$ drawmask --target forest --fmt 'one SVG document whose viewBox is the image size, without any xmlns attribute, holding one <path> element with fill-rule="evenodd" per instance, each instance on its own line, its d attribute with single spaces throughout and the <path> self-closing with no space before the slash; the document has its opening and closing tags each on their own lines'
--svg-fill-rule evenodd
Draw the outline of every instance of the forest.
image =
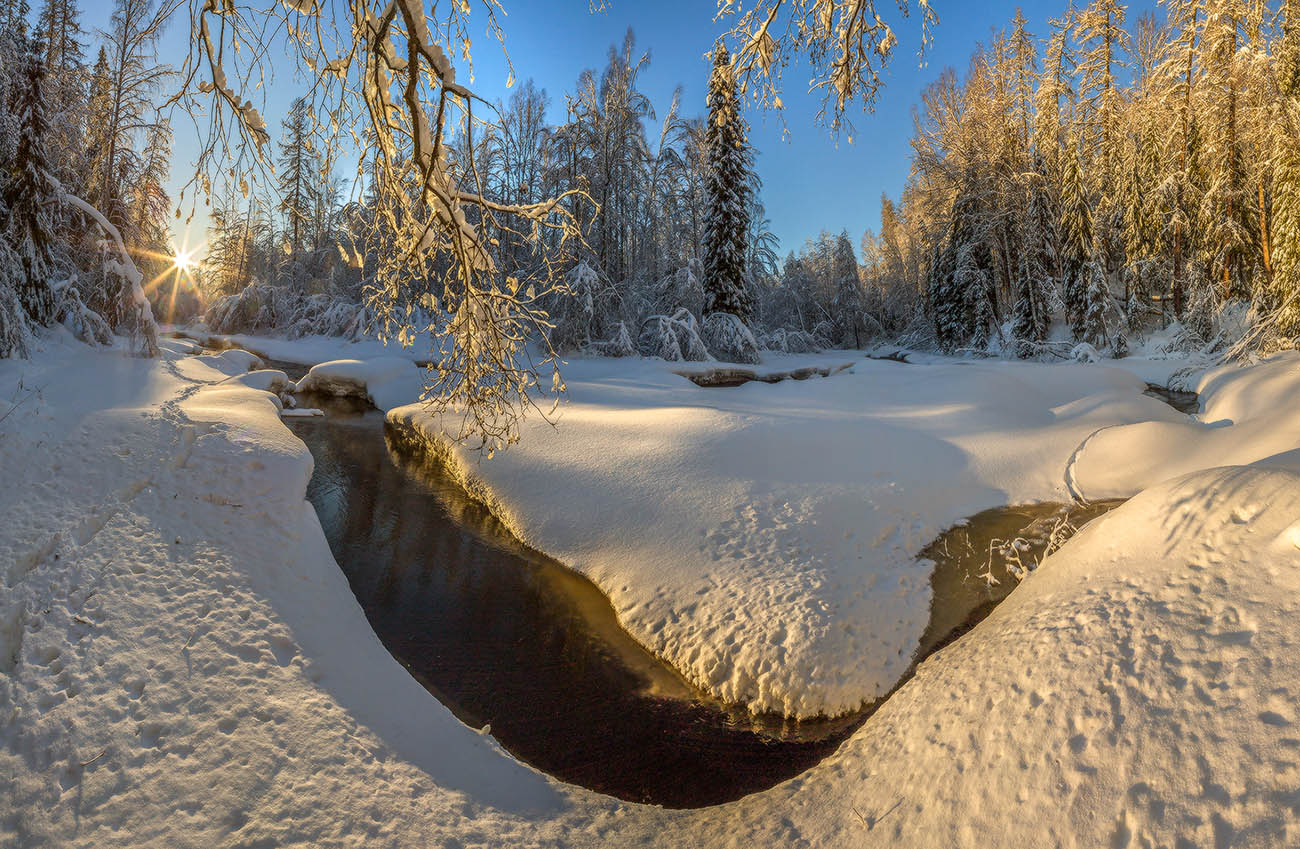
<svg viewBox="0 0 1300 849">
<path fill-rule="evenodd" d="M 881 0 L 0 0 L 0 848 L 403 847 L 631 848 L 1298 847 L 1300 839 L 1300 0 Z"/>
<path fill-rule="evenodd" d="M 557 351 L 753 361 L 759 349 L 788 352 L 889 343 L 944 352 L 1023 357 L 1122 356 L 1154 329 L 1178 322 L 1177 346 L 1229 355 L 1291 347 L 1300 331 L 1297 154 L 1291 149 L 1300 92 L 1300 39 L 1295 2 L 1173 0 L 1133 21 L 1116 0 L 1096 0 L 1050 20 L 1048 31 L 1034 34 L 1021 13 L 976 49 L 965 72 L 945 69 L 923 93 L 916 111 L 910 174 L 898 200 L 882 195 L 879 230 L 851 240 L 854 221 L 784 253 L 768 222 L 740 99 L 723 91 L 705 116 L 680 100 L 653 105 L 637 84 L 649 61 L 631 32 L 564 94 L 561 123 L 551 96 L 528 79 L 492 108 L 465 114 L 448 134 L 447 171 L 502 208 L 535 208 L 554 199 L 573 229 L 543 228 L 540 248 L 527 216 L 469 211 L 498 256 L 498 274 L 536 292 L 530 329 Z M 138 321 L 115 259 L 81 208 L 52 200 L 61 192 L 85 199 L 113 223 L 149 285 L 154 314 L 182 323 L 205 312 L 211 330 L 341 335 L 399 334 L 412 313 L 430 327 L 440 321 L 424 299 L 439 296 L 453 258 L 436 252 L 421 274 L 407 275 L 395 307 L 373 271 L 404 237 L 382 189 L 391 176 L 417 194 L 409 150 L 381 167 L 322 120 L 315 87 L 294 102 L 276 135 L 265 180 L 224 175 L 195 182 L 212 221 L 201 266 L 177 265 L 169 230 L 184 201 L 166 196 L 174 96 L 181 70 L 159 64 L 155 53 L 166 10 L 144 0 L 118 0 L 109 32 L 83 33 L 75 0 L 45 0 L 31 26 L 26 0 L 5 0 L 3 77 L 6 224 L 3 351 L 21 355 L 27 326 L 69 321 L 83 337 L 99 340 Z M 701 335 L 712 299 L 704 282 L 728 239 L 726 263 L 736 268 L 741 346 L 714 352 Z M 735 161 L 725 174 L 710 156 L 710 118 L 724 102 L 736 107 Z M 715 57 L 711 93 L 736 75 L 722 47 Z M 723 205 L 734 210 L 725 228 L 710 232 Z"/>
</svg>

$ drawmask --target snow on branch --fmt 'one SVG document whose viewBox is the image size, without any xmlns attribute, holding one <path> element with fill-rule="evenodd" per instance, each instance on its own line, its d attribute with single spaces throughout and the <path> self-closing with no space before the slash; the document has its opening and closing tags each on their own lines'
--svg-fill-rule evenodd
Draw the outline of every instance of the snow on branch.
<svg viewBox="0 0 1300 849">
<path fill-rule="evenodd" d="M 548 335 L 552 323 L 540 305 L 548 294 L 563 289 L 562 272 L 575 254 L 571 243 L 581 238 L 573 211 L 583 192 L 571 191 L 542 202 L 514 205 L 487 196 L 473 154 L 473 135 L 485 125 L 473 107 L 492 108 L 457 79 L 453 53 L 470 66 L 469 2 L 406 0 L 351 0 L 339 5 L 290 0 L 264 7 L 237 0 L 191 0 L 191 53 L 185 67 L 183 99 L 208 99 L 211 122 L 196 181 L 210 191 L 211 178 L 237 173 L 240 184 L 268 169 L 266 124 L 248 98 L 272 73 L 270 55 L 284 40 L 312 85 L 313 119 L 325 145 L 337 145 L 350 133 L 350 148 L 361 151 L 357 183 L 370 185 L 363 232 L 351 234 L 364 270 L 366 297 L 382 335 L 408 345 L 424 331 L 431 333 L 435 357 L 426 385 L 426 399 L 437 408 L 461 416 L 457 437 L 479 439 L 489 452 L 515 440 L 519 422 L 535 404 L 542 373 L 550 371 L 549 392 L 562 389 Z M 501 243 L 526 245 L 532 255 L 526 271 L 502 265 Z M 504 12 L 498 0 L 481 0 L 489 34 L 504 43 L 497 17 Z M 455 134 L 465 139 L 470 156 L 449 157 L 448 139 Z M 230 149 L 222 137 L 229 123 L 244 143 Z"/>
<path fill-rule="evenodd" d="M 59 195 L 59 202 L 70 205 L 93 219 L 112 242 L 118 255 L 118 259 L 107 264 L 106 270 L 122 278 L 128 284 L 130 299 L 135 311 L 136 325 L 135 329 L 142 337 L 144 352 L 148 357 L 158 355 L 157 327 L 150 303 L 143 289 L 143 276 L 126 249 L 122 236 L 116 226 L 91 204 L 74 195 L 64 193 Z"/>
</svg>

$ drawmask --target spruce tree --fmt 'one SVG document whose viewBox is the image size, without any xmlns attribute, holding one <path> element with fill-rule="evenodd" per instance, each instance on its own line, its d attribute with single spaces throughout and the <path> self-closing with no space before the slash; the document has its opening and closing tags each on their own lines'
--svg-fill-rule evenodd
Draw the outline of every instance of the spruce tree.
<svg viewBox="0 0 1300 849">
<path fill-rule="evenodd" d="M 1100 347 L 1105 343 L 1107 337 L 1106 328 L 1106 316 L 1110 297 L 1102 261 L 1097 257 L 1087 263 L 1084 272 L 1086 280 L 1083 292 L 1083 310 L 1075 327 L 1075 335 L 1078 340 Z"/>
<path fill-rule="evenodd" d="M 1273 188 L 1273 224 L 1271 236 L 1272 259 L 1274 271 L 1265 294 L 1266 309 L 1277 312 L 1274 328 L 1275 333 L 1292 345 L 1300 336 L 1300 150 L 1294 142 L 1294 131 L 1300 124 L 1300 0 L 1287 0 L 1284 8 L 1283 43 L 1279 55 L 1277 74 L 1281 105 L 1281 126 L 1289 131 L 1279 134 L 1276 150 L 1277 163 Z"/>
<path fill-rule="evenodd" d="M 931 280 L 931 300 L 937 338 L 942 349 L 949 353 L 971 344 L 981 347 L 988 341 L 988 326 L 992 320 L 991 283 L 992 260 L 987 244 L 985 227 L 988 218 L 983 216 L 975 186 L 975 175 L 968 172 L 954 201 L 946 244 L 942 255 L 935 265 Z"/>
<path fill-rule="evenodd" d="M 18 301 L 30 320 L 47 325 L 54 317 L 55 306 L 54 293 L 49 284 L 54 236 L 49 212 L 44 204 L 55 192 L 45 152 L 48 144 L 44 80 L 43 46 L 38 43 L 28 47 L 23 60 L 17 103 L 18 135 L 14 157 L 6 169 L 3 201 L 8 213 L 5 236 L 21 263 L 21 282 L 18 288 Z"/>
<path fill-rule="evenodd" d="M 862 316 L 865 306 L 856 257 L 846 231 L 837 236 L 832 257 L 832 272 L 835 280 L 834 317 L 840 344 L 846 347 L 862 347 Z"/>
<path fill-rule="evenodd" d="M 279 143 L 280 151 L 278 179 L 281 191 L 281 210 L 285 217 L 285 224 L 290 246 L 290 263 L 298 261 L 308 237 L 313 211 L 317 201 L 315 184 L 318 177 L 318 166 L 311 147 L 309 106 L 305 98 L 298 98 L 292 104 L 288 114 L 282 123 L 283 135 Z"/>
<path fill-rule="evenodd" d="M 1082 179 L 1076 145 L 1071 142 L 1063 156 L 1062 212 L 1061 216 L 1062 260 L 1064 279 L 1064 298 L 1068 317 L 1075 328 L 1081 325 L 1085 305 L 1085 292 L 1088 282 L 1084 275 L 1084 269 L 1092 257 L 1093 235 L 1091 211 Z"/>
<path fill-rule="evenodd" d="M 1031 356 L 1037 351 L 1037 344 L 1046 340 L 1051 324 L 1050 310 L 1051 292 L 1055 285 L 1052 275 L 1053 261 L 1053 229 L 1054 221 L 1042 156 L 1036 156 L 1029 189 L 1030 201 L 1022 227 L 1024 243 L 1015 286 L 1012 335 L 1016 342 L 1016 355 L 1022 358 Z"/>
<path fill-rule="evenodd" d="M 957 295 L 953 279 L 956 271 L 956 253 L 953 246 L 951 223 L 946 233 L 935 242 L 928 272 L 926 298 L 927 306 L 934 325 L 936 339 L 941 349 L 947 352 L 954 347 L 960 334 L 962 305 Z"/>
<path fill-rule="evenodd" d="M 747 321 L 753 308 L 747 285 L 746 263 L 749 207 L 749 174 L 751 158 L 734 75 L 726 49 L 720 44 L 715 48 L 713 68 L 708 89 L 709 114 L 706 137 L 708 167 L 705 182 L 707 224 L 703 242 L 704 257 L 702 282 L 705 293 L 705 312 L 729 312 Z"/>
</svg>

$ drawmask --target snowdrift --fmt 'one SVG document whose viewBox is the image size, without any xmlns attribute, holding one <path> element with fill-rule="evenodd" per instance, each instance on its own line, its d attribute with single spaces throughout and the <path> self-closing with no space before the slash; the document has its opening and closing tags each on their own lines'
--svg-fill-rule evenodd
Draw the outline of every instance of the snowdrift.
<svg viewBox="0 0 1300 849">
<path fill-rule="evenodd" d="M 0 362 L 0 391 L 8 415 L 0 442 L 0 566 L 0 844 L 15 847 L 421 845 L 579 847 L 692 846 L 1294 846 L 1300 777 L 1296 764 L 1300 655 L 1300 473 L 1271 467 L 1202 470 L 1152 487 L 1073 537 L 976 629 L 929 659 L 830 759 L 787 783 L 724 806 L 684 812 L 627 804 L 555 782 L 514 761 L 487 736 L 462 725 L 388 655 L 365 621 L 303 496 L 313 460 L 279 420 L 272 394 L 226 379 L 233 363 L 167 354 L 157 362 L 77 346 L 35 362 Z M 618 464 L 634 453 L 645 506 L 665 493 L 653 477 L 709 447 L 689 423 L 719 416 L 737 439 L 782 433 L 782 451 L 725 455 L 680 480 L 737 469 L 754 505 L 760 484 L 780 493 L 843 465 L 844 475 L 881 470 L 880 505 L 913 522 L 936 521 L 929 500 L 977 502 L 1051 488 L 1050 459 L 1070 449 L 1076 430 L 1157 408 L 1129 381 L 1096 367 L 944 366 L 919 377 L 896 363 L 856 369 L 862 381 L 839 406 L 814 392 L 846 378 L 704 390 L 662 371 L 624 381 L 593 364 L 574 385 L 576 415 L 607 419 L 612 435 L 587 452 Z M 564 507 L 578 511 L 619 490 L 598 476 L 596 496 L 577 498 L 577 446 L 556 435 L 562 474 L 524 450 L 464 467 L 492 480 L 546 473 Z M 827 441 L 828 430 L 804 435 L 800 419 L 815 402 L 830 423 L 862 422 L 862 440 Z M 863 532 L 875 521 L 843 480 L 829 491 L 850 499 L 835 531 Z M 1220 397 L 1240 417 L 1273 403 L 1264 380 Z M 839 580 L 855 573 L 782 572 L 782 559 L 749 558 L 748 568 L 772 567 L 768 582 Z M 725 562 L 711 573 L 742 594 L 762 582 L 725 563 L 740 539 L 719 539 Z M 558 508 L 538 533 L 590 533 L 589 552 L 610 536 L 595 520 L 567 527 Z M 675 571 L 659 542 L 641 583 L 672 589 Z M 900 420 L 918 432 L 911 464 L 901 463 L 902 442 L 883 425 Z M 663 405 L 643 426 L 646 452 L 625 445 L 640 413 Z M 773 539 L 770 514 L 753 510 L 757 542 Z M 791 544 L 834 539 L 830 520 Z M 631 521 L 628 546 L 656 538 Z M 1009 462 L 1016 440 L 1034 462 Z M 657 418 L 675 419 L 672 434 L 658 433 Z M 824 459 L 802 470 L 816 446 Z M 1007 461 L 1001 478 L 985 467 Z"/>
<path fill-rule="evenodd" d="M 1196 386 L 1201 399 L 1201 414 L 1174 421 L 1151 421 L 1104 429 L 1089 438 L 1072 460 L 1068 473 L 1074 493 L 1080 498 L 1097 499 L 1130 496 L 1147 487 L 1183 473 L 1216 466 L 1246 464 L 1271 458 L 1274 465 L 1300 466 L 1300 352 L 1287 352 L 1250 367 L 1222 367 L 1206 373 Z"/>
<path fill-rule="evenodd" d="M 1175 421 L 1183 416 L 1140 392 L 1146 385 L 1126 372 L 1093 366 L 953 363 L 920 368 L 868 360 L 826 379 L 702 389 L 655 361 L 574 360 L 564 368 L 569 392 L 556 428 L 536 420 L 526 425 L 521 444 L 489 460 L 450 442 L 439 422 L 419 404 L 394 409 L 389 420 L 445 457 L 450 469 L 524 541 L 586 575 L 609 596 L 625 629 L 705 691 L 756 711 L 801 716 L 844 714 L 888 692 L 906 671 L 929 617 L 929 565 L 915 555 L 950 524 L 986 508 L 1038 500 L 1068 501 L 1061 474 L 1075 447 L 1099 427 L 1150 420 Z M 764 368 L 791 371 L 814 358 L 773 358 Z"/>
</svg>

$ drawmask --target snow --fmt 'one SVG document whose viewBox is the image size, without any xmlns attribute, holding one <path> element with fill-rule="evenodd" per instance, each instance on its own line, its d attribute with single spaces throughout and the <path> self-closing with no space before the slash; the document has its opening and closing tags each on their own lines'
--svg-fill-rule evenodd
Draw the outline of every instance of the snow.
<svg viewBox="0 0 1300 849">
<path fill-rule="evenodd" d="M 389 656 L 367 625 L 303 496 L 313 460 L 279 420 L 272 394 L 227 380 L 228 360 L 167 354 L 148 360 L 62 341 L 34 361 L 0 361 L 0 394 L 9 416 L 0 424 L 0 565 L 0 846 L 680 846 L 686 833 L 692 846 L 1284 846 L 1298 843 L 1295 722 L 1300 675 L 1300 473 L 1266 466 L 1209 469 L 1153 486 L 1079 534 L 1042 565 L 980 626 L 928 660 L 830 759 L 778 787 L 719 807 L 681 812 L 627 804 L 558 783 L 509 758 L 489 737 L 462 725 Z M 1132 377 L 1103 367 L 866 363 L 829 378 L 704 390 L 650 362 L 629 367 L 573 362 L 565 424 L 603 417 L 613 431 L 587 453 L 611 449 L 611 476 L 629 456 L 623 441 L 640 434 L 649 462 L 625 469 L 650 488 L 643 503 L 652 521 L 659 514 L 652 478 L 668 455 L 695 462 L 707 423 L 726 425 L 709 470 L 677 466 L 679 488 L 743 464 L 737 488 L 792 487 L 837 465 L 829 492 L 861 507 L 850 477 L 868 467 L 899 474 L 879 492 L 921 515 L 941 515 L 921 498 L 982 504 L 1051 489 L 1048 458 L 1068 451 L 1077 431 L 1127 412 L 1159 417 Z M 1290 379 L 1284 362 L 1210 375 L 1201 384 L 1226 415 L 1262 416 Z M 744 447 L 808 421 L 816 404 L 826 423 L 780 453 L 743 457 Z M 478 466 L 486 475 L 548 470 L 531 452 L 526 443 Z M 849 447 L 833 426 L 858 417 L 863 438 Z M 662 445 L 657 423 L 672 419 L 682 435 Z M 570 498 L 568 476 L 555 476 L 557 500 Z M 1024 463 L 1005 462 L 1011 442 L 1026 450 Z M 570 458 L 569 436 L 549 446 Z M 905 476 L 904 447 L 920 471 Z M 818 444 L 823 458 L 800 468 Z M 583 522 L 600 538 L 598 515 Z M 592 483 L 610 493 L 609 474 Z M 755 525 L 759 545 L 773 536 Z"/>
<path fill-rule="evenodd" d="M 223 383 L 235 383 L 275 394 L 294 391 L 294 385 L 283 371 L 268 369 L 259 369 L 227 378 Z"/>
<path fill-rule="evenodd" d="M 353 340 L 338 337 L 310 336 L 292 340 L 276 337 L 239 334 L 211 334 L 199 325 L 180 329 L 182 333 L 202 344 L 212 347 L 232 347 L 248 350 L 264 358 L 292 364 L 311 365 L 337 359 L 371 359 L 384 356 L 405 358 L 411 361 L 422 361 L 429 356 L 430 347 L 428 333 L 416 336 L 411 347 L 405 348 L 395 343 L 387 344 L 372 338 Z"/>
<path fill-rule="evenodd" d="M 1272 463 L 1300 467 L 1300 398 L 1295 391 L 1300 377 L 1300 352 L 1286 352 L 1249 367 L 1222 367 L 1203 374 L 1196 388 L 1201 400 L 1201 414 L 1172 421 L 1138 423 L 1099 431 L 1082 445 L 1068 472 L 1077 496 L 1090 499 L 1126 497 L 1161 481 L 1191 471 L 1224 465 L 1241 465 L 1272 458 Z"/>
<path fill-rule="evenodd" d="M 796 716 L 843 714 L 887 693 L 907 670 L 930 613 L 929 563 L 916 561 L 919 550 L 952 523 L 989 507 L 1040 500 L 1068 501 L 1062 473 L 1076 446 L 1101 427 L 1145 421 L 1175 422 L 1184 416 L 1141 393 L 1146 384 L 1122 371 L 1097 366 L 950 362 L 924 367 L 868 360 L 826 378 L 701 389 L 673 372 L 682 366 L 654 361 L 573 359 L 563 371 L 569 389 L 555 428 L 538 419 L 525 426 L 520 445 L 492 458 L 447 443 L 437 422 L 419 405 L 394 409 L 389 420 L 417 429 L 449 460 L 453 472 L 524 541 L 583 573 L 607 594 L 627 631 L 700 687 L 729 702 Z M 762 368 L 771 374 L 835 357 L 771 357 Z"/>
<path fill-rule="evenodd" d="M 425 374 L 408 359 L 397 357 L 380 357 L 367 360 L 334 360 L 313 366 L 297 385 L 297 391 L 364 398 L 382 410 L 419 398 Z"/>
</svg>

